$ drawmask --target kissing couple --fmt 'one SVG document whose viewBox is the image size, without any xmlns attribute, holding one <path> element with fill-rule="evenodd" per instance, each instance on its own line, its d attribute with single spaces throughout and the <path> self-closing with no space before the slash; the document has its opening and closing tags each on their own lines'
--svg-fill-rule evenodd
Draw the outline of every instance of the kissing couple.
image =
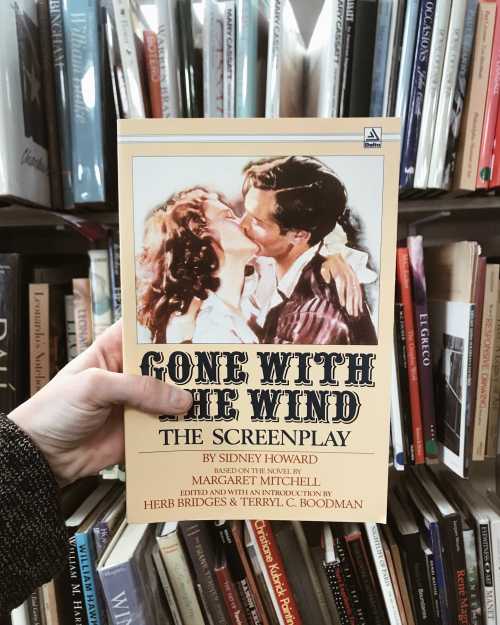
<svg viewBox="0 0 500 625">
<path fill-rule="evenodd" d="M 142 251 L 137 258 L 138 322 L 149 330 L 153 343 L 194 343 L 346 345 L 366 345 L 378 343 L 362 284 L 373 281 L 377 276 L 366 267 L 367 254 L 346 246 L 347 238 L 353 231 L 348 218 L 346 189 L 334 172 L 318 159 L 307 156 L 288 156 L 251 162 L 244 168 L 242 192 L 245 212 L 239 218 L 222 194 L 198 186 L 180 191 L 150 213 L 146 219 Z"/>
</svg>

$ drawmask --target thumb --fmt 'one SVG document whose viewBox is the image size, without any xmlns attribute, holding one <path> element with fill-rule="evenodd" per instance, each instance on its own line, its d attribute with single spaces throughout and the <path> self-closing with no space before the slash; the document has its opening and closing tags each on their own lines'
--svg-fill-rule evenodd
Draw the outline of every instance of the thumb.
<svg viewBox="0 0 500 625">
<path fill-rule="evenodd" d="M 144 412 L 155 415 L 164 414 L 182 414 L 188 411 L 192 404 L 192 396 L 188 391 L 162 382 L 152 377 L 116 373 L 96 368 L 90 368 L 74 376 L 80 379 L 75 389 L 79 391 L 80 397 L 101 407 L 109 406 L 111 404 L 123 404 Z"/>
</svg>

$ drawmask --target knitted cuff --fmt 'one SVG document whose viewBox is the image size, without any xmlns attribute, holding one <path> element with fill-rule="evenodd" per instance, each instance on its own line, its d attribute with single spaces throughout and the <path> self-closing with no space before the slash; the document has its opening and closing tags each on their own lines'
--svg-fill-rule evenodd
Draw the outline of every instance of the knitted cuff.
<svg viewBox="0 0 500 625">
<path fill-rule="evenodd" d="M 51 580 L 66 561 L 67 543 L 64 520 L 60 506 L 58 485 L 44 457 L 28 436 L 7 417 L 0 415 L 0 615 L 19 605 L 34 589 Z"/>
</svg>

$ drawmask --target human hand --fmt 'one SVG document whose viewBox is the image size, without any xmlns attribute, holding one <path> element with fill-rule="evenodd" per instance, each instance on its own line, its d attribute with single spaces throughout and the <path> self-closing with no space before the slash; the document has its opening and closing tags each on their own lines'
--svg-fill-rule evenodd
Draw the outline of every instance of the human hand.
<svg viewBox="0 0 500 625">
<path fill-rule="evenodd" d="M 10 413 L 9 418 L 28 434 L 44 455 L 58 482 L 63 485 L 84 476 L 96 474 L 105 467 L 122 461 L 124 456 L 123 404 L 153 415 L 168 414 L 182 414 L 188 411 L 192 402 L 191 395 L 186 391 L 169 385 L 150 377 L 123 374 L 122 339 L 122 322 L 119 321 L 106 331 L 85 351 L 67 365 L 45 386 L 37 393 Z"/>
<path fill-rule="evenodd" d="M 356 275 L 350 265 L 346 262 L 341 254 L 335 254 L 325 258 L 321 268 L 321 274 L 323 278 L 328 284 L 333 280 L 335 284 L 341 306 L 345 308 L 350 316 L 357 317 L 362 313 L 363 307 L 363 294 L 361 286 Z"/>
</svg>

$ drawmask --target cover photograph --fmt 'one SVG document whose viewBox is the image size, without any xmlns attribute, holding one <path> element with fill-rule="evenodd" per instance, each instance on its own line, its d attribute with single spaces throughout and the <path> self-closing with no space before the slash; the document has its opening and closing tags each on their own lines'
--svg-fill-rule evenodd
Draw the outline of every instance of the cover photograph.
<svg viewBox="0 0 500 625">
<path fill-rule="evenodd" d="M 384 522 L 386 514 L 400 129 L 398 119 L 310 119 L 206 119 L 120 120 L 119 127 L 120 230 L 125 373 L 154 377 L 192 392 L 193 406 L 185 416 L 147 415 L 127 408 L 125 422 L 128 521 L 133 523 L 206 519 L 274 519 Z"/>
</svg>

